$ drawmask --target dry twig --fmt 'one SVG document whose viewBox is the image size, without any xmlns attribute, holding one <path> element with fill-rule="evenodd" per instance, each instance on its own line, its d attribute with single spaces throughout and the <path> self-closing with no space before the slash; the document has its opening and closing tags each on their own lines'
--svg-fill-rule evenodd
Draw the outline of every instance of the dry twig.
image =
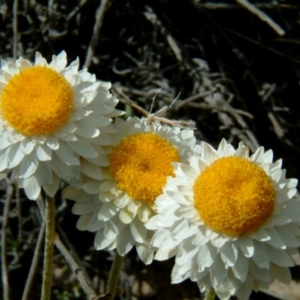
<svg viewBox="0 0 300 300">
<path fill-rule="evenodd" d="M 100 0 L 101 2 L 98 9 L 97 8 L 96 17 L 96 21 L 94 25 L 93 33 L 88 49 L 85 62 L 84 64 L 84 68 L 89 68 L 91 62 L 97 45 L 99 38 L 100 31 L 103 21 L 105 13 L 108 8 L 110 1 L 111 0 Z"/>
<path fill-rule="evenodd" d="M 6 190 L 6 196 L 4 204 L 4 209 L 2 215 L 1 241 L 1 271 L 2 275 L 3 295 L 3 299 L 8 300 L 10 299 L 10 293 L 8 276 L 7 257 L 6 231 L 8 224 L 9 214 L 10 210 L 10 206 L 13 195 L 13 190 L 12 182 L 6 178 L 7 187 Z"/>
<path fill-rule="evenodd" d="M 40 256 L 41 250 L 44 234 L 45 226 L 45 222 L 42 222 L 39 233 L 34 253 L 29 273 L 27 278 L 26 283 L 22 297 L 22 300 L 27 300 L 31 289 L 35 273 L 36 273 L 39 260 Z"/>
<path fill-rule="evenodd" d="M 17 58 L 17 54 L 18 36 L 18 0 L 14 0 L 13 9 L 13 59 L 16 60 Z"/>
<path fill-rule="evenodd" d="M 261 20 L 266 22 L 270 27 L 276 31 L 278 35 L 282 35 L 281 36 L 285 34 L 285 31 L 275 22 L 265 13 L 259 9 L 254 5 L 250 3 L 246 0 L 236 0 L 236 2 L 244 7 L 254 14 L 258 16 Z"/>
<path fill-rule="evenodd" d="M 189 121 L 175 120 L 171 120 L 160 116 L 162 115 L 172 106 L 172 102 L 170 106 L 166 106 L 161 109 L 155 113 L 150 113 L 141 107 L 135 102 L 129 99 L 120 89 L 112 88 L 113 93 L 119 98 L 119 100 L 125 104 L 130 105 L 141 113 L 147 118 L 148 124 L 150 124 L 157 121 L 158 122 L 166 124 L 171 126 L 178 127 L 184 129 L 196 129 L 196 125 L 194 121 L 190 120 Z M 172 101 L 174 102 L 176 99 Z"/>
<path fill-rule="evenodd" d="M 152 8 L 150 6 L 146 6 L 147 12 L 144 13 L 145 17 L 155 26 L 158 26 L 161 32 L 161 34 L 165 36 L 168 44 L 170 47 L 175 56 L 179 62 L 182 62 L 183 58 L 182 57 L 181 51 L 178 45 L 173 37 L 167 30 L 154 12 Z"/>
</svg>

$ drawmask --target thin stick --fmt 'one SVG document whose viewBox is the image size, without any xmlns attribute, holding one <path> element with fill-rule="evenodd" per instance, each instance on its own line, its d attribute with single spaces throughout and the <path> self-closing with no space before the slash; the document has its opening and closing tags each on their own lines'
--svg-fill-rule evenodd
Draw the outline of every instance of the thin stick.
<svg viewBox="0 0 300 300">
<path fill-rule="evenodd" d="M 23 233 L 22 218 L 22 212 L 21 207 L 22 201 L 20 197 L 20 191 L 21 190 L 17 189 L 15 194 L 16 194 L 17 211 L 18 221 L 18 240 L 21 241 L 22 241 L 23 237 Z"/>
<path fill-rule="evenodd" d="M 15 61 L 17 57 L 17 52 L 18 34 L 18 22 L 17 18 L 18 10 L 18 0 L 14 0 L 13 9 L 13 57 Z"/>
<path fill-rule="evenodd" d="M 73 270 L 76 270 L 81 269 L 82 272 L 88 283 L 90 283 L 93 281 L 92 280 L 89 275 L 87 270 L 86 269 L 84 262 L 79 256 L 79 255 L 76 251 L 75 247 L 69 239 L 68 235 L 66 233 L 61 227 L 59 223 L 60 220 L 58 220 L 56 230 L 57 228 L 57 235 L 61 242 L 62 240 L 63 242 L 63 244 L 68 251 L 69 255 L 73 258 L 69 261 L 75 261 L 76 263 L 76 269 Z M 62 253 L 63 256 L 66 256 L 64 255 L 66 254 Z M 57 247 L 56 243 L 55 244 Z M 67 258 L 66 259 L 68 262 Z"/>
<path fill-rule="evenodd" d="M 98 299 L 98 297 L 94 290 L 91 288 L 86 279 L 83 272 L 82 271 L 77 263 L 73 258 L 71 254 L 61 241 L 59 237 L 57 237 L 55 241 L 55 245 L 64 257 L 68 263 L 72 271 L 75 273 L 80 284 L 85 293 L 88 295 L 89 299 Z"/>
<path fill-rule="evenodd" d="M 210 288 L 210 289 L 206 291 L 205 297 L 204 300 L 214 300 L 215 298 L 215 294 L 216 296 L 214 288 Z"/>
<path fill-rule="evenodd" d="M 204 9 L 213 9 L 211 10 L 218 9 L 240 9 L 242 8 L 238 5 L 234 4 L 218 3 L 208 2 L 206 3 L 198 3 L 194 4 L 197 8 Z M 260 4 L 258 3 L 254 5 L 257 6 L 255 7 L 262 9 L 296 9 L 298 8 L 294 5 L 289 4 L 271 3 L 262 3 Z"/>
<path fill-rule="evenodd" d="M 150 6 L 146 5 L 146 11 L 144 14 L 144 15 L 154 26 L 158 26 L 162 35 L 164 35 L 166 39 L 169 46 L 177 59 L 180 63 L 183 61 L 182 54 L 182 52 L 178 45 L 173 37 L 163 25 L 161 21 L 159 20 L 157 16 L 153 10 Z"/>
<path fill-rule="evenodd" d="M 96 13 L 96 21 L 94 25 L 92 38 L 91 39 L 88 49 L 86 59 L 84 64 L 84 68 L 89 68 L 90 64 L 96 48 L 99 37 L 100 30 L 102 25 L 105 13 L 108 7 L 110 1 L 108 0 L 102 0 Z"/>
<path fill-rule="evenodd" d="M 278 35 L 282 35 L 281 36 L 285 34 L 285 31 L 276 23 L 265 13 L 252 4 L 250 3 L 246 0 L 236 0 L 237 3 L 243 6 L 251 12 L 260 18 L 261 20 L 266 22 L 272 29 L 276 31 Z"/>
<path fill-rule="evenodd" d="M 159 116 L 164 114 L 170 107 L 171 106 L 165 106 L 155 113 L 152 114 L 147 111 L 143 108 L 141 107 L 135 102 L 131 100 L 123 93 L 121 89 L 113 88 L 111 88 L 111 90 L 118 98 L 122 103 L 132 106 L 134 108 L 144 115 L 147 119 L 148 124 L 150 124 L 157 121 L 158 122 L 166 124 L 172 126 L 176 127 L 176 126 L 183 129 L 196 129 L 196 125 L 194 121 L 190 120 L 189 121 L 175 120 L 173 120 L 169 119 Z"/>
<path fill-rule="evenodd" d="M 178 102 L 178 104 L 174 106 L 178 109 L 182 107 L 188 103 L 192 102 L 200 98 L 204 98 L 210 95 L 215 93 L 217 90 L 217 88 L 214 88 L 214 89 L 204 92 L 197 94 L 186 99 L 182 101 Z"/>
<path fill-rule="evenodd" d="M 8 223 L 10 207 L 11 202 L 13 195 L 13 188 L 11 182 L 7 181 L 6 196 L 2 217 L 1 240 L 1 269 L 2 277 L 3 295 L 3 299 L 9 300 L 10 298 L 10 293 L 9 286 L 7 261 L 6 252 L 7 252 L 6 245 L 6 231 Z"/>
<path fill-rule="evenodd" d="M 42 295 L 41 300 L 50 300 L 51 296 L 52 272 L 53 257 L 53 253 L 54 247 L 53 247 L 56 235 L 55 232 L 55 198 L 49 197 L 47 194 L 46 199 L 45 221 L 46 223 L 45 241 L 44 256 L 43 282 L 42 285 Z"/>
<path fill-rule="evenodd" d="M 75 15 L 76 17 L 76 15 L 79 11 L 88 1 L 89 0 L 81 0 L 81 1 L 78 6 L 75 7 L 74 10 L 70 12 L 66 19 L 68 23 Z"/>
<path fill-rule="evenodd" d="M 108 281 L 107 291 L 110 293 L 110 300 L 113 300 L 115 297 L 116 290 L 119 278 L 120 271 L 122 266 L 123 259 L 116 251 L 114 258 L 113 264 L 111 269 Z"/>
<path fill-rule="evenodd" d="M 43 240 L 45 228 L 45 222 L 43 222 L 40 228 L 40 229 L 33 257 L 29 273 L 27 278 L 26 283 L 22 297 L 22 300 L 27 300 L 31 289 L 35 273 L 36 273 L 37 268 L 40 256 L 41 248 Z"/>
</svg>

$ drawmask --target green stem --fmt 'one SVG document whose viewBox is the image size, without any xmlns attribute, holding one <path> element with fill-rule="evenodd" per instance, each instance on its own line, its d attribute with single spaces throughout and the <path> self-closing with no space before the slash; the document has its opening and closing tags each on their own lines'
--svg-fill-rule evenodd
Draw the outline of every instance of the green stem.
<svg viewBox="0 0 300 300">
<path fill-rule="evenodd" d="M 204 300 L 214 300 L 215 298 L 215 294 L 216 296 L 214 288 L 210 288 L 210 289 L 206 291 L 205 297 Z"/>
<path fill-rule="evenodd" d="M 46 201 L 45 218 L 46 226 L 45 237 L 44 260 L 43 278 L 42 289 L 42 295 L 41 300 L 50 300 L 51 296 L 52 272 L 53 255 L 54 245 L 55 235 L 56 237 L 55 230 L 55 197 L 52 198 L 46 195 Z"/>
<path fill-rule="evenodd" d="M 122 258 L 116 251 L 112 267 L 111 268 L 110 275 L 109 275 L 107 291 L 110 292 L 110 296 L 109 300 L 113 300 L 115 296 L 117 285 L 121 268 L 123 260 L 123 256 Z"/>
</svg>

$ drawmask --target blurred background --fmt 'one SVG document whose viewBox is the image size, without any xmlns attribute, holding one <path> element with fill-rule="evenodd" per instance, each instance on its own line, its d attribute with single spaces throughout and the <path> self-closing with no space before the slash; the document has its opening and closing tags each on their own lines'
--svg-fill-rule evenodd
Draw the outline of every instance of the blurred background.
<svg viewBox="0 0 300 300">
<path fill-rule="evenodd" d="M 204 140 L 216 147 L 223 137 L 236 146 L 241 140 L 253 151 L 260 146 L 273 150 L 275 159 L 282 158 L 287 177 L 299 178 L 300 132 L 300 90 L 299 86 L 300 68 L 300 4 L 298 0 L 233 1 L 201 0 L 99 0 L 0 0 L 0 58 L 7 60 L 16 59 L 21 56 L 32 61 L 37 50 L 50 62 L 52 55 L 66 50 L 69 63 L 79 57 L 81 65 L 97 76 L 98 80 L 109 81 L 131 99 L 149 111 L 155 97 L 153 112 L 169 105 L 176 99 L 168 111 L 166 117 L 177 120 L 192 120 L 196 122 L 195 134 L 199 141 Z M 22 191 L 13 190 L 8 214 L 3 215 L 8 191 L 12 187 L 3 179 L 0 183 L 1 200 L 0 204 L 1 222 L 6 218 L 7 223 L 0 233 L 6 235 L 6 253 L 8 265 L 8 274 L 0 274 L 8 279 L 11 290 L 11 299 L 21 299 L 31 263 L 41 228 L 42 221 L 36 202 L 27 200 Z M 180 284 L 170 285 L 170 277 L 173 261 L 155 262 L 149 266 L 143 265 L 133 249 L 125 259 L 120 280 L 121 292 L 117 299 L 201 299 L 197 285 L 188 280 Z M 77 262 L 98 295 L 104 294 L 113 255 L 110 251 L 95 251 L 93 245 L 94 233 L 81 232 L 76 229 L 77 216 L 71 214 L 72 202 L 64 200 L 58 194 L 56 221 L 58 234 Z M 74 299 L 88 299 L 71 269 L 59 250 L 55 249 L 53 288 L 52 293 L 53 299 L 63 300 Z M 274 284 L 268 291 L 252 292 L 251 299 L 276 299 L 295 300 L 300 299 L 300 289 L 296 281 L 300 278 L 299 267 L 293 267 L 292 272 L 294 280 L 290 286 Z M 33 286 L 26 299 L 40 299 L 42 273 L 42 256 L 33 278 Z M 128 114 L 141 114 L 119 103 L 118 108 L 126 110 Z M 2 285 L 1 281 L 0 300 L 2 296 Z M 106 299 L 104 295 L 98 299 Z"/>
</svg>

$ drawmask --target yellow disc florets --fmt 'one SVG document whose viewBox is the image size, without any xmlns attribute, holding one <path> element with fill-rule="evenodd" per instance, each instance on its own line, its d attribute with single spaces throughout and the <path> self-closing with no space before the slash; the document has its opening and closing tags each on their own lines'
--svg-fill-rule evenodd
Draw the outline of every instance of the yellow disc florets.
<svg viewBox="0 0 300 300">
<path fill-rule="evenodd" d="M 117 183 L 118 188 L 134 199 L 146 202 L 152 206 L 156 197 L 162 193 L 162 187 L 166 184 L 167 176 L 174 176 L 172 162 L 179 162 L 180 158 L 178 151 L 169 141 L 161 137 L 155 133 L 149 132 L 147 133 L 139 133 L 124 137 L 109 156 L 109 160 L 110 164 L 109 169 Z"/>
<path fill-rule="evenodd" d="M 193 189 L 194 193 L 194 204 L 201 218 L 206 225 L 216 231 L 227 235 L 234 236 L 244 235 L 254 231 L 260 227 L 271 215 L 274 209 L 276 194 L 272 181 L 263 169 L 259 166 L 247 159 L 239 157 L 224 157 L 215 161 L 202 172 L 195 181 Z"/>
<path fill-rule="evenodd" d="M 67 122 L 73 108 L 73 91 L 68 81 L 63 76 L 53 69 L 49 67 L 39 66 L 34 66 L 23 70 L 19 73 L 11 77 L 2 91 L 0 98 L 0 105 L 2 118 L 6 120 L 10 126 L 21 133 L 29 136 L 46 135 L 53 133 Z"/>
</svg>

